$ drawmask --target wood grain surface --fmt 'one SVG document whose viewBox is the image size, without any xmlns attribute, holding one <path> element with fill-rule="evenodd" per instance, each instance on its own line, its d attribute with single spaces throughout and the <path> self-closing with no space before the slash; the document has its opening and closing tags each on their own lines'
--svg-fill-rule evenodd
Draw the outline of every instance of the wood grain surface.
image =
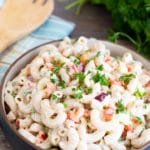
<svg viewBox="0 0 150 150">
<path fill-rule="evenodd" d="M 106 11 L 106 9 L 100 6 L 96 6 L 86 5 L 82 10 L 80 15 L 78 17 L 75 13 L 75 9 L 73 9 L 66 11 L 64 10 L 64 6 L 70 2 L 59 3 L 61 2 L 56 1 L 54 14 L 65 19 L 72 21 L 76 23 L 76 27 L 74 31 L 71 36 L 72 37 L 77 37 L 81 35 L 83 35 L 89 37 L 95 37 L 101 39 L 107 39 L 107 31 L 112 25 L 112 20 L 111 15 L 110 13 Z M 0 130 L 0 150 L 13 150 L 12 146 L 9 144 L 1 129 Z M 121 41 L 120 43 L 129 47 L 133 48 L 133 47 L 129 42 L 125 41 Z"/>
</svg>

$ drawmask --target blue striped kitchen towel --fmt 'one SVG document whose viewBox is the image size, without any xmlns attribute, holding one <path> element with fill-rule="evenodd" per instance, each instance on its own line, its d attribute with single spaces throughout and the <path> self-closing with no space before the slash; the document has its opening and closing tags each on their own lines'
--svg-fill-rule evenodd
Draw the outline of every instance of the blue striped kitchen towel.
<svg viewBox="0 0 150 150">
<path fill-rule="evenodd" d="M 0 55 L 0 82 L 2 78 L 7 69 L 11 63 L 23 53 L 32 48 L 41 44 L 49 41 L 63 38 L 70 35 L 73 30 L 74 30 L 75 26 L 75 24 L 71 22 L 60 18 L 56 16 L 52 15 L 53 16 L 50 16 L 46 22 L 39 28 L 25 38 L 21 40 L 9 48 L 4 52 L 1 54 Z M 0 0 L 0 5 L 1 3 L 4 0 Z"/>
</svg>

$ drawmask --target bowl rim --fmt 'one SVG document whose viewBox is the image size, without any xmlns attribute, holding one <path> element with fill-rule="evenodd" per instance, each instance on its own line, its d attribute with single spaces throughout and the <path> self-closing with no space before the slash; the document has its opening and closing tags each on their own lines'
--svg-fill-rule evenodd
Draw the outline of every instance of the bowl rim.
<svg viewBox="0 0 150 150">
<path fill-rule="evenodd" d="M 31 52 L 38 49 L 43 46 L 50 44 L 54 44 L 54 43 L 56 44 L 63 40 L 64 39 L 57 39 L 59 40 L 55 40 L 49 41 L 34 47 L 28 50 L 22 54 L 10 64 L 10 65 L 7 69 L 7 70 L 3 76 L 3 77 L 0 83 L 0 116 L 2 120 L 9 127 L 13 133 L 14 134 L 23 141 L 27 144 L 31 146 L 33 148 L 39 150 L 43 150 L 43 149 L 31 142 L 26 138 L 20 134 L 19 133 L 12 125 L 7 118 L 4 106 L 3 105 L 3 100 L 2 93 L 4 86 L 4 85 L 6 78 L 10 71 L 16 63 L 26 55 Z M 146 60 L 147 63 L 150 63 L 150 61 L 146 58 L 141 55 L 137 52 L 135 51 L 131 48 L 129 48 L 124 45 L 114 43 L 107 40 L 96 39 L 98 40 L 105 43 L 109 43 L 110 44 L 118 47 L 119 48 L 123 48 L 125 50 L 129 51 L 136 56 L 138 56 L 143 59 Z M 138 149 L 143 150 L 149 146 L 150 146 L 150 142 L 147 143 L 143 146 L 140 148 Z"/>
</svg>

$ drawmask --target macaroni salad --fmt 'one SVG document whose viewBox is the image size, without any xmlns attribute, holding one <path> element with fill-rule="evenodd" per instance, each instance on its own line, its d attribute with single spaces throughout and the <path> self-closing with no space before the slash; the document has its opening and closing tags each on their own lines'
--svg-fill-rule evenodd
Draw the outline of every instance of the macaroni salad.
<svg viewBox="0 0 150 150">
<path fill-rule="evenodd" d="M 5 104 L 9 109 L 7 116 L 10 122 L 15 126 L 19 133 L 31 142 L 43 149 L 81 150 L 118 150 L 135 149 L 139 148 L 148 142 L 150 142 L 150 72 L 143 67 L 141 63 L 133 59 L 132 55 L 130 53 L 126 53 L 121 57 L 111 56 L 109 51 L 102 42 L 95 39 L 88 39 L 84 37 L 80 37 L 80 39 L 74 40 L 67 38 L 57 44 L 50 44 L 43 47 L 37 57 L 21 71 L 17 77 L 7 83 L 5 90 Z"/>
</svg>

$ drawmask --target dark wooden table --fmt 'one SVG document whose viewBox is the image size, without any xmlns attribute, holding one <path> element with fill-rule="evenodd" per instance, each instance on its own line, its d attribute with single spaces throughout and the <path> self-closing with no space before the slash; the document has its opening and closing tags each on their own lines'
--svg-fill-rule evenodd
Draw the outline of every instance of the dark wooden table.
<svg viewBox="0 0 150 150">
<path fill-rule="evenodd" d="M 81 35 L 89 37 L 95 37 L 101 39 L 107 39 L 107 31 L 112 25 L 112 21 L 111 14 L 108 12 L 107 12 L 105 8 L 99 6 L 95 6 L 87 5 L 83 8 L 80 15 L 78 17 L 75 13 L 75 9 L 73 9 L 66 11 L 64 10 L 64 6 L 69 3 L 67 2 L 61 3 L 56 1 L 55 9 L 54 14 L 65 19 L 72 21 L 76 23 L 76 27 L 74 31 L 71 36 L 72 37 L 77 37 Z M 13 149 L 9 144 L 3 133 L 0 128 L 0 150 L 13 150 Z M 125 41 L 120 41 L 120 43 L 125 45 L 128 47 L 132 47 L 132 46 L 129 42 Z"/>
<path fill-rule="evenodd" d="M 83 35 L 89 37 L 103 38 L 104 40 L 107 36 L 107 29 L 111 27 L 112 25 L 112 19 L 110 13 L 107 12 L 103 7 L 87 5 L 82 8 L 80 15 L 77 15 L 75 14 L 76 10 L 75 8 L 70 10 L 65 11 L 64 8 L 68 3 L 68 2 L 65 3 L 56 3 L 56 8 L 54 14 L 55 14 L 61 17 L 74 22 L 76 23 L 76 28 L 72 34 L 73 37 L 77 37 L 81 35 Z"/>
</svg>

